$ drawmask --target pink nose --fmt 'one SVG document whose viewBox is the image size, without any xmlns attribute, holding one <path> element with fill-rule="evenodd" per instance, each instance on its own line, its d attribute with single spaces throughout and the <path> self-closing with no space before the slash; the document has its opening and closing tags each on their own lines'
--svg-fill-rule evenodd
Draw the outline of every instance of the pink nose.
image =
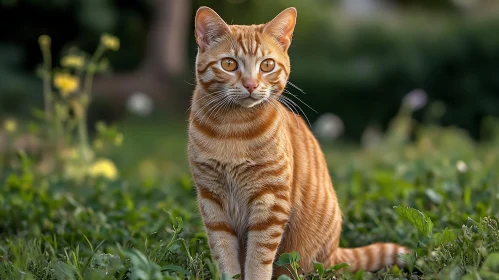
<svg viewBox="0 0 499 280">
<path fill-rule="evenodd" d="M 258 87 L 258 85 L 257 81 L 253 80 L 249 81 L 245 81 L 243 84 L 243 86 L 247 89 L 250 94 Z"/>
</svg>

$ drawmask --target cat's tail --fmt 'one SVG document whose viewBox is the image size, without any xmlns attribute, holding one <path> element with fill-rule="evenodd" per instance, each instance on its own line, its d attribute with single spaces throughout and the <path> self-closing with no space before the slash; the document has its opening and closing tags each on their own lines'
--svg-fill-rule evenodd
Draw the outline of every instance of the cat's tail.
<svg viewBox="0 0 499 280">
<path fill-rule="evenodd" d="M 335 263 L 348 263 L 349 267 L 348 269 L 354 272 L 362 269 L 366 271 L 375 271 L 385 267 L 385 266 L 397 264 L 397 266 L 402 267 L 404 266 L 404 262 L 397 256 L 400 254 L 407 254 L 411 252 L 408 248 L 394 243 L 375 243 L 370 245 L 357 248 L 339 248 L 336 250 Z"/>
</svg>

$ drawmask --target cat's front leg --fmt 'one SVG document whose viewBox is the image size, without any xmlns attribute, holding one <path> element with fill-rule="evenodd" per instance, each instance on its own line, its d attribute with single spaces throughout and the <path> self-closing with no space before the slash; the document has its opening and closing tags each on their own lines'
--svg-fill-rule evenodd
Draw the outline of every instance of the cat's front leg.
<svg viewBox="0 0 499 280">
<path fill-rule="evenodd" d="M 213 256 L 218 263 L 221 273 L 225 273 L 231 277 L 236 275 L 241 274 L 241 267 L 239 261 L 239 240 L 235 231 L 228 222 L 222 209 L 222 205 L 213 193 L 203 187 L 198 185 L 197 187 L 199 195 L 198 196 L 199 206 L 207 233 L 210 248 Z"/>
<path fill-rule="evenodd" d="M 247 250 L 245 264 L 244 280 L 266 280 L 272 278 L 273 263 L 288 220 L 290 211 L 289 198 L 289 187 L 284 184 L 276 184 L 266 185 L 256 191 L 250 199 L 249 207 L 251 215 L 250 215 L 247 238 Z"/>
</svg>

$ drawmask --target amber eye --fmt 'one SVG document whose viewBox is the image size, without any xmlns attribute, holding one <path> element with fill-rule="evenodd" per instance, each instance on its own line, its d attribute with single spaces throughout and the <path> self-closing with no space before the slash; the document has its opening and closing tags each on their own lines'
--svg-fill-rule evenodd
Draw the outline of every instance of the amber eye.
<svg viewBox="0 0 499 280">
<path fill-rule="evenodd" d="M 268 72 L 272 71 L 275 67 L 275 61 L 272 59 L 266 59 L 261 63 L 260 68 L 260 70 L 264 72 Z"/>
<path fill-rule="evenodd" d="M 221 62 L 222 68 L 227 71 L 231 72 L 236 70 L 237 68 L 237 63 L 234 59 L 230 58 L 224 58 Z"/>
</svg>

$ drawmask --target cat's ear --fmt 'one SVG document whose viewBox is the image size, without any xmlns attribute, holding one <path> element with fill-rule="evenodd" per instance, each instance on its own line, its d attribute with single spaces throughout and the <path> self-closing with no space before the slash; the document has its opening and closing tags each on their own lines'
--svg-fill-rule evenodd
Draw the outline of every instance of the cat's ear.
<svg viewBox="0 0 499 280">
<path fill-rule="evenodd" d="M 207 7 L 203 7 L 198 8 L 196 15 L 195 21 L 195 25 L 196 41 L 201 51 L 205 50 L 219 38 L 230 33 L 229 27 L 217 13 L 213 10 Z"/>
<path fill-rule="evenodd" d="M 264 32 L 270 35 L 282 46 L 285 51 L 289 48 L 292 39 L 292 35 L 296 24 L 297 12 L 295 8 L 291 7 L 286 9 L 279 14 L 271 21 L 266 24 L 264 28 Z"/>
</svg>

